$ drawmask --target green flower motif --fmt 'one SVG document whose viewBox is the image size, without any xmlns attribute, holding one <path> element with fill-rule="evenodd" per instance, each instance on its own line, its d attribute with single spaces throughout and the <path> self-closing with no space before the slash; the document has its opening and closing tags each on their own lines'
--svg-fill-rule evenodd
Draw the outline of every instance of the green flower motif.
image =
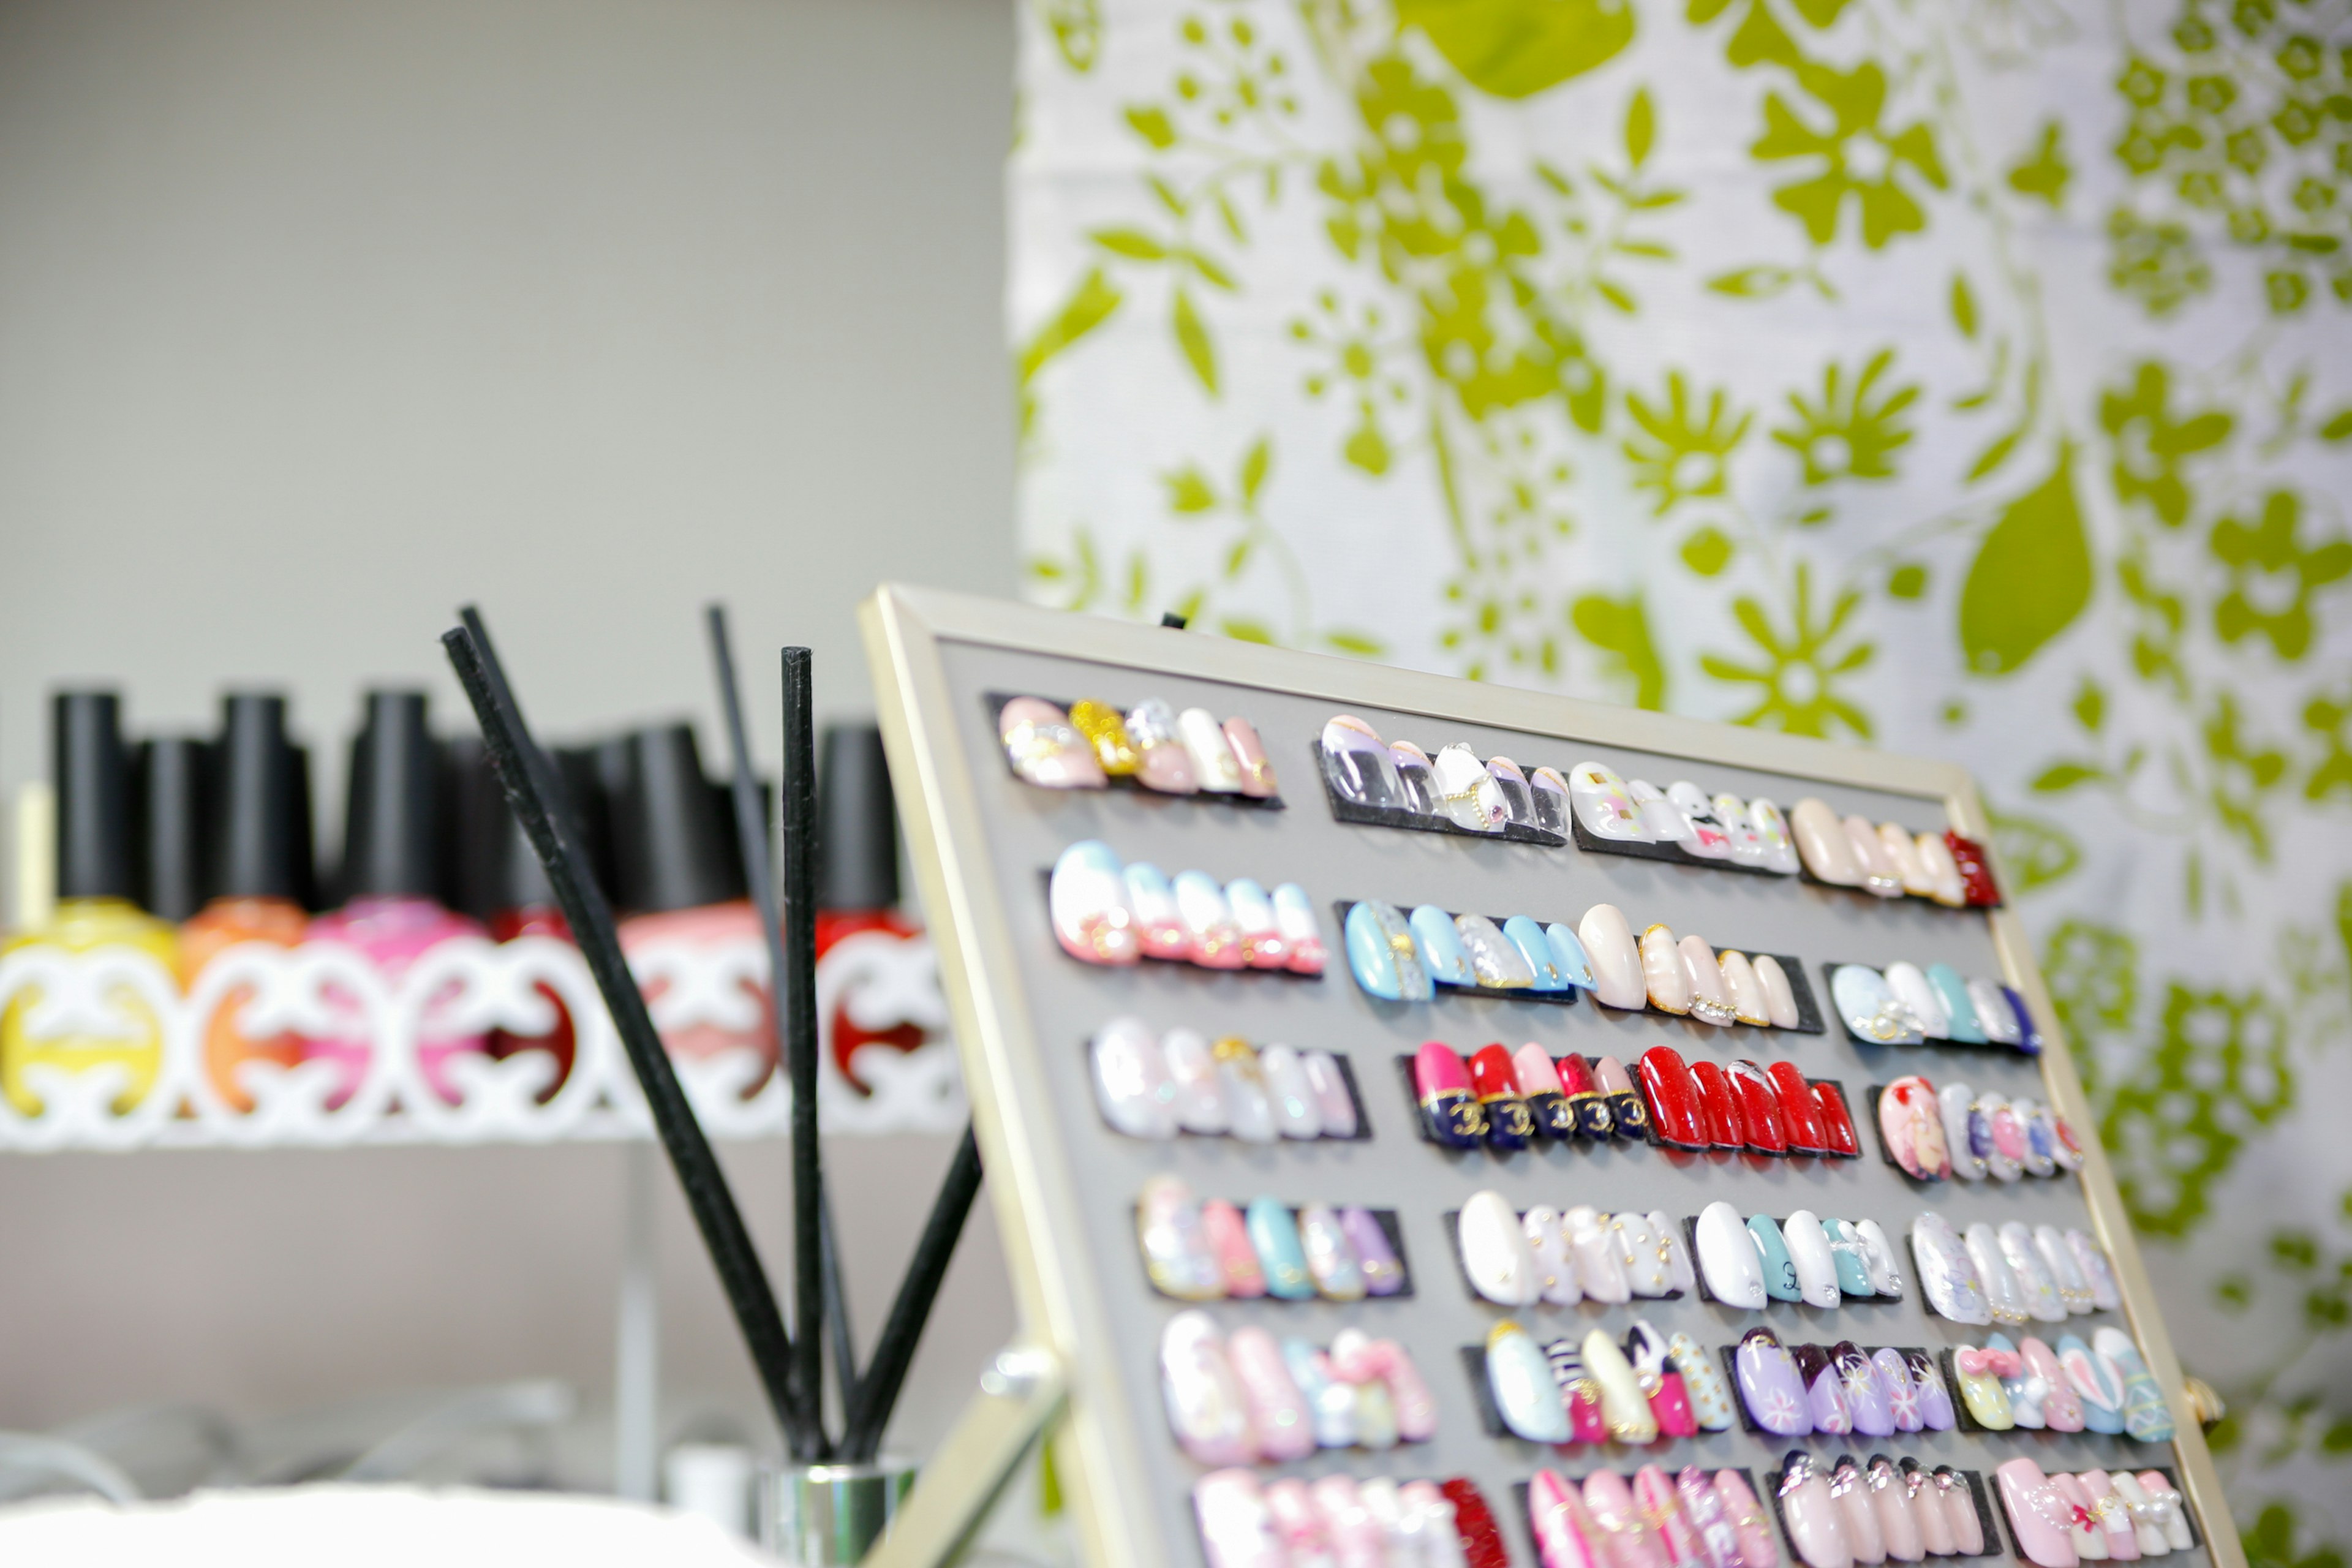
<svg viewBox="0 0 2352 1568">
<path fill-rule="evenodd" d="M 1827 246 L 1836 237 L 1842 208 L 1851 195 L 1860 207 L 1862 238 L 1868 248 L 1880 249 L 1897 233 L 1924 231 L 1927 217 L 1918 201 L 1897 177 L 1907 170 L 1910 178 L 1939 191 L 1948 184 L 1928 123 L 1919 120 L 1897 130 L 1881 126 L 1886 93 L 1885 75 L 1875 63 L 1865 61 L 1848 73 L 1807 61 L 1797 66 L 1798 83 L 1831 113 L 1831 125 L 1824 131 L 1806 122 L 1777 90 L 1766 94 L 1764 132 L 1749 150 L 1759 162 L 1816 157 L 1823 161 L 1818 174 L 1777 187 L 1773 202 L 1800 219 L 1815 246 Z"/>
<path fill-rule="evenodd" d="M 1911 441 L 1914 434 L 1898 417 L 1920 395 L 1916 384 L 1889 389 L 1873 401 L 1873 389 L 1893 363 L 1895 350 L 1887 347 L 1870 359 L 1847 391 L 1843 368 L 1833 362 L 1826 367 L 1819 401 L 1809 403 L 1801 394 L 1790 393 L 1788 400 L 1797 417 L 1792 425 L 1774 427 L 1771 438 L 1801 456 L 1806 486 L 1818 487 L 1840 479 L 1882 479 L 1895 477 L 1892 456 Z"/>
<path fill-rule="evenodd" d="M 1408 383 L 1385 363 L 1395 345 L 1383 338 L 1387 326 L 1379 305 L 1363 305 L 1351 321 L 1336 291 L 1326 288 L 1317 295 L 1317 317 L 1297 316 L 1288 326 L 1291 336 L 1322 363 L 1303 378 L 1306 395 L 1318 400 L 1335 393 L 1353 405 L 1357 421 L 1341 447 L 1347 461 L 1376 478 L 1389 471 L 1394 449 L 1381 422 L 1381 411 L 1407 404 L 1412 394 Z"/>
<path fill-rule="evenodd" d="M 2250 526 L 2226 515 L 2215 524 L 2209 542 L 2212 555 L 2229 570 L 2232 586 L 2215 607 L 2215 628 L 2224 641 L 2234 643 L 2257 631 L 2267 637 L 2281 659 L 2300 660 L 2308 653 L 2314 631 L 2309 602 L 2312 592 L 2352 575 L 2352 541 L 2340 536 L 2305 547 L 2298 539 L 2302 509 L 2301 497 L 2283 489 L 2267 496 L 2259 523 Z"/>
<path fill-rule="evenodd" d="M 2167 526 L 2179 527 L 2189 515 L 2193 496 L 2179 473 L 2182 458 L 2218 447 L 2231 436 L 2234 421 L 2229 414 L 2211 410 L 2176 420 L 2169 411 L 2169 369 L 2160 362 L 2142 362 L 2128 389 L 2110 388 L 2102 393 L 2099 416 L 2115 449 L 2111 473 L 2116 498 L 2125 502 L 2146 501 Z"/>
<path fill-rule="evenodd" d="M 2211 272 L 2184 225 L 2168 221 L 2146 222 L 2128 207 L 2117 206 L 2109 214 L 2108 235 L 2113 250 L 2109 274 L 2110 283 L 2122 293 L 2137 298 L 2150 316 L 2161 320 L 2211 286 Z"/>
<path fill-rule="evenodd" d="M 2126 1205 L 2137 1226 L 2163 1236 L 2184 1237 L 2208 1211 L 2210 1190 L 2228 1170 L 2249 1135 L 2281 1114 L 2294 1099 L 2285 1017 L 2262 993 L 2193 992 L 2176 983 L 2168 987 L 2161 1045 L 2130 1082 L 2119 1086 L 2102 1120 L 2103 1141 L 2115 1160 Z"/>
<path fill-rule="evenodd" d="M 2314 696 L 2304 710 L 2305 726 L 2321 738 L 2326 749 L 2323 757 L 2313 768 L 2305 783 L 2305 797 L 2319 802 L 2339 793 L 2352 797 L 2352 691 L 2342 698 Z"/>
<path fill-rule="evenodd" d="M 2280 787 L 2289 761 L 2283 751 L 2249 742 L 2242 732 L 2242 717 L 2233 694 L 2224 691 L 2218 699 L 2212 714 L 2203 727 L 2203 737 L 2214 771 L 2208 797 L 2221 826 L 2242 837 L 2257 861 L 2268 863 L 2272 849 L 2262 797 Z"/>
<path fill-rule="evenodd" d="M 2100 1078 L 2097 1037 L 2128 1029 L 2138 1007 L 2137 941 L 2125 930 L 2074 918 L 2060 924 L 2046 941 L 2042 961 L 2045 979 L 2060 1025 L 2070 1044 L 2087 1092 L 2097 1101 Z"/>
<path fill-rule="evenodd" d="M 2162 101 L 2167 80 L 2166 74 L 2145 58 L 2134 56 L 2116 81 L 2117 89 L 2129 101 L 2143 108 L 2153 108 Z"/>
<path fill-rule="evenodd" d="M 1860 591 L 1849 589 L 1840 595 L 1823 620 L 1816 621 L 1811 599 L 1810 565 L 1801 562 L 1796 567 L 1792 626 L 1785 637 L 1775 630 L 1759 602 L 1744 595 L 1734 602 L 1735 617 L 1767 658 L 1760 666 L 1745 665 L 1708 653 L 1699 660 L 1706 672 L 1720 681 L 1752 683 L 1762 689 L 1758 705 L 1733 721 L 1820 737 L 1831 736 L 1833 725 L 1842 725 L 1864 741 L 1873 738 L 1874 728 L 1866 713 L 1834 690 L 1835 679 L 1864 668 L 1874 656 L 1874 645 L 1864 640 L 1838 652 L 1831 646 L 1862 602 Z"/>
<path fill-rule="evenodd" d="M 1725 390 L 1717 388 L 1708 395 L 1705 423 L 1695 423 L 1691 395 L 1680 371 L 1668 373 L 1665 400 L 1654 406 L 1637 393 L 1626 393 L 1626 410 L 1648 438 L 1629 437 L 1621 447 L 1634 468 L 1634 485 L 1658 493 L 1653 516 L 1662 516 L 1685 499 L 1721 495 L 1727 489 L 1726 458 L 1739 445 L 1752 419 L 1752 411 L 1742 411 L 1733 419 Z"/>
</svg>

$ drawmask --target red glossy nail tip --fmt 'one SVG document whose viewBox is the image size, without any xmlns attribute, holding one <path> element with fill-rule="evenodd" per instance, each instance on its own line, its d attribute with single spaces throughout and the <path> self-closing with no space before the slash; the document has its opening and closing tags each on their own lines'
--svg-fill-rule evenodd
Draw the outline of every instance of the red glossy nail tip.
<svg viewBox="0 0 2352 1568">
<path fill-rule="evenodd" d="M 1689 1070 L 1697 1091 L 1702 1125 L 1708 1142 L 1718 1149 L 1737 1150 L 1746 1143 L 1740 1110 L 1723 1069 L 1712 1061 L 1703 1059 L 1690 1063 Z"/>
<path fill-rule="evenodd" d="M 1454 1526 L 1467 1568 L 1510 1568 L 1509 1553 L 1498 1524 L 1482 1494 L 1471 1479 L 1456 1477 L 1441 1482 L 1440 1490 L 1455 1510 Z"/>
<path fill-rule="evenodd" d="M 1979 842 L 1948 830 L 1943 837 L 1961 874 L 1967 904 L 1973 907 L 1997 907 L 2001 900 L 1990 871 L 1986 850 Z"/>
<path fill-rule="evenodd" d="M 1776 1060 L 1767 1070 L 1775 1091 L 1789 1151 L 1801 1154 L 1822 1154 L 1828 1148 L 1820 1113 L 1809 1082 L 1791 1062 Z"/>
<path fill-rule="evenodd" d="M 1748 1147 L 1760 1153 L 1778 1155 L 1787 1152 L 1788 1142 L 1774 1086 L 1760 1066 L 1744 1058 L 1729 1064 L 1725 1072 L 1740 1109 Z"/>
<path fill-rule="evenodd" d="M 1706 1148 L 1709 1142 L 1703 1121 L 1697 1086 L 1683 1058 L 1674 1050 L 1664 1046 L 1652 1047 L 1639 1058 L 1639 1069 L 1653 1126 L 1661 1141 L 1675 1146 L 1692 1149 Z"/>
<path fill-rule="evenodd" d="M 1614 1135 L 1614 1120 L 1591 1064 L 1580 1055 L 1571 1053 L 1556 1060 L 1562 1089 L 1573 1111 L 1578 1135 L 1598 1141 L 1606 1141 Z"/>
<path fill-rule="evenodd" d="M 1478 1048 L 1469 1062 L 1473 1090 L 1486 1121 L 1486 1139 L 1492 1148 L 1506 1151 L 1525 1149 L 1533 1131 L 1531 1116 L 1518 1089 L 1516 1069 L 1507 1049 L 1497 1042 Z"/>
<path fill-rule="evenodd" d="M 1830 1154 L 1845 1158 L 1859 1157 L 1861 1151 L 1857 1133 L 1841 1088 L 1837 1083 L 1828 1080 L 1816 1080 L 1811 1085 L 1811 1094 L 1822 1121 L 1825 1148 Z"/>
</svg>

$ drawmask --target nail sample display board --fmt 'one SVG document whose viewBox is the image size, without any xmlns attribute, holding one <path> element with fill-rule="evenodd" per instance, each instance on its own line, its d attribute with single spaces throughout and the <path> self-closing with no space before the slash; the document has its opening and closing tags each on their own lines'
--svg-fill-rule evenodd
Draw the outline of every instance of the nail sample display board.
<svg viewBox="0 0 2352 1568">
<path fill-rule="evenodd" d="M 1068 1428 L 1057 1444 L 1092 1563 L 1192 1564 L 1203 1561 L 1190 1496 L 1202 1471 L 1171 1437 L 1157 1368 L 1161 1329 L 1185 1305 L 1155 1292 L 1138 1250 L 1135 1199 L 1150 1177 L 1172 1173 L 1202 1197 L 1360 1205 L 1394 1212 L 1411 1293 L 1347 1303 L 1258 1299 L 1209 1303 L 1222 1331 L 1250 1323 L 1326 1345 L 1349 1326 L 1405 1345 L 1438 1400 L 1436 1436 L 1375 1453 L 1329 1449 L 1259 1473 L 1473 1479 L 1501 1521 L 1513 1563 L 1538 1562 L 1518 1500 L 1533 1471 L 1746 1467 L 1766 1500 L 1788 1451 L 1906 1457 L 1975 1473 L 1989 1500 L 1997 1465 L 2027 1455 L 2047 1472 L 2162 1468 L 2188 1498 L 2199 1544 L 2167 1562 L 2237 1568 L 2243 1561 L 2103 1154 L 2055 1179 L 1918 1183 L 1885 1158 L 1870 1090 L 1908 1073 L 2048 1101 L 2091 1143 L 2093 1126 L 2017 916 L 1659 859 L 1337 820 L 1314 758 L 1317 739 L 1334 714 L 1354 713 L 1385 737 L 1569 770 L 1590 757 L 1631 776 L 1790 803 L 1816 795 L 1841 813 L 1985 839 L 1989 824 L 1966 773 L 1954 765 L 927 590 L 885 587 L 862 610 L 884 731 L 928 919 L 937 935 L 968 1086 L 1027 1332 L 1064 1358 L 1071 1387 Z M 1718 1353 L 1759 1323 L 1786 1342 L 1955 1349 L 1987 1338 L 1929 1312 L 1906 1245 L 1903 1299 L 1740 1311 L 1702 1298 L 1503 1310 L 1474 1297 L 1454 1256 L 1451 1215 L 1488 1187 L 1515 1205 L 1664 1212 L 1679 1224 L 1718 1198 L 1748 1214 L 1874 1219 L 1900 1243 L 1916 1215 L 2088 1228 L 2112 1257 L 2126 1309 L 2010 1335 L 2128 1328 L 2171 1404 L 2175 1443 L 2024 1429 L 1788 1438 L 1735 1426 L 1637 1448 L 1607 1442 L 1555 1449 L 1496 1434 L 1467 1356 L 1507 1315 L 1543 1341 L 1603 1328 L 1621 1341 L 1637 1315 Z M 1433 1039 L 1467 1055 L 1488 1041 L 1633 1062 L 1661 1043 L 1691 1060 L 1783 1060 L 1843 1087 L 1863 1145 L 1861 1159 L 1771 1159 L 1629 1143 L 1542 1143 L 1517 1154 L 1445 1151 L 1423 1139 L 1400 1060 Z M 1685 1017 L 1441 990 L 1432 1003 L 1376 1002 L 1350 976 L 1338 910 L 1359 899 L 1575 923 L 1599 902 L 1726 948 L 1795 958 L 1827 1026 L 1822 1033 L 1709 1026 Z M 1331 1051 L 1349 1063 L 1370 1136 L 1256 1146 L 1213 1136 L 1139 1141 L 1107 1126 L 1089 1081 L 1088 1041 L 1121 1016 L 1150 1026 Z M 1091 838 L 1163 869 L 1305 887 L 1330 956 L 1320 979 L 1158 963 L 1101 968 L 1066 954 L 1049 924 L 1045 878 L 1066 846 Z M 1281 809 L 1140 790 L 1043 790 L 1014 776 L 998 738 L 997 707 L 1011 694 L 1130 706 L 1150 697 L 1251 721 L 1279 778 Z M 1837 1021 L 1825 966 L 1905 961 L 2004 980 L 2026 999 L 2050 1049 L 1860 1045 Z M 1997 1501 L 1991 1552 L 2018 1550 Z"/>
</svg>

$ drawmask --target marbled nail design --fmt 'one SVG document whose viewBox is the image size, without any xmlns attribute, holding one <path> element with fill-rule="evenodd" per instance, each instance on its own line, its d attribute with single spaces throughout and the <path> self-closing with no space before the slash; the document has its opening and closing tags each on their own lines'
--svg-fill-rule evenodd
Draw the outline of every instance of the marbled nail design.
<svg viewBox="0 0 2352 1568">
<path fill-rule="evenodd" d="M 1485 988 L 1517 990 L 1533 988 L 1536 977 L 1525 953 L 1496 927 L 1494 921 L 1482 914 L 1467 913 L 1455 916 L 1455 928 L 1477 984 Z"/>
</svg>

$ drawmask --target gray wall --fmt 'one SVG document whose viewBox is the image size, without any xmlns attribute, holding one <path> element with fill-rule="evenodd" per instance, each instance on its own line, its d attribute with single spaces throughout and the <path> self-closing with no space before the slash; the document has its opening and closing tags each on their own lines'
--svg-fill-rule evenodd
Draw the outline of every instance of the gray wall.
<svg viewBox="0 0 2352 1568">
<path fill-rule="evenodd" d="M 119 682 L 142 729 L 203 724 L 226 681 L 285 685 L 333 792 L 359 686 L 383 677 L 430 682 L 444 722 L 460 718 L 435 640 L 462 599 L 482 604 L 543 733 L 709 706 L 698 608 L 720 595 L 734 607 L 763 755 L 774 754 L 777 645 L 814 644 L 824 709 L 855 712 L 868 701 L 853 605 L 885 575 L 1011 592 L 1011 403 L 1001 328 L 1001 163 L 1011 124 L 1012 13 L 997 0 L 0 0 L 0 786 L 44 769 L 43 698 L 60 680 Z M 550 1373 L 607 1387 L 619 1155 L 585 1149 L 0 1161 L 0 1427 L 39 1427 L 129 1400 L 190 1397 L 258 1415 L 385 1388 Z M 939 1141 L 842 1149 L 841 1205 L 868 1337 L 947 1147 Z M 908 1399 L 914 1436 L 936 1424 L 1012 1322 L 1001 1264 L 983 1218 Z M 753 1411 L 743 1362 L 676 1205 L 665 1215 L 671 1387 Z M 740 1153 L 755 1227 L 783 1237 L 783 1162 L 770 1149 Z"/>
</svg>

